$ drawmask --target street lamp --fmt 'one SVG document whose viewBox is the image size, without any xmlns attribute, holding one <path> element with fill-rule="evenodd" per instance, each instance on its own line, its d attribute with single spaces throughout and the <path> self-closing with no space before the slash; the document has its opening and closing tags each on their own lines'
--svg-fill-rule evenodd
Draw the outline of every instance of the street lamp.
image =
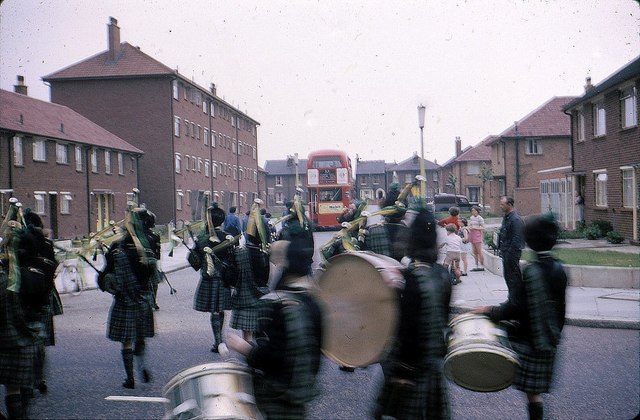
<svg viewBox="0 0 640 420">
<path fill-rule="evenodd" d="M 426 178 L 424 158 L 424 147 L 423 130 L 425 123 L 425 111 L 426 107 L 424 105 L 420 104 L 417 109 L 418 109 L 418 113 L 420 133 L 421 156 L 420 165 L 420 174 L 422 178 L 420 182 L 421 182 L 421 196 L 426 199 Z"/>
</svg>

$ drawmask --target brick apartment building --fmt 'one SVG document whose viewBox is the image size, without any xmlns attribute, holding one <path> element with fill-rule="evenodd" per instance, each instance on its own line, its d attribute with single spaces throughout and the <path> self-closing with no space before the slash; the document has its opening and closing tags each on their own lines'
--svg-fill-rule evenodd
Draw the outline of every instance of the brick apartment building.
<svg viewBox="0 0 640 420">
<path fill-rule="evenodd" d="M 554 97 L 486 143 L 491 147 L 491 157 L 493 177 L 486 203 L 493 209 L 499 209 L 499 200 L 502 195 L 509 195 L 514 197 L 516 208 L 521 215 L 527 215 L 550 211 L 557 214 L 561 223 L 566 226 L 568 213 L 570 214 L 572 205 L 570 192 L 572 188 L 566 176 L 571 166 L 571 132 L 570 119 L 563 111 L 563 107 L 576 98 L 572 97 Z"/>
<path fill-rule="evenodd" d="M 171 221 L 200 219 L 204 194 L 208 192 L 212 200 L 217 202 L 225 209 L 236 205 L 242 213 L 258 195 L 257 127 L 259 123 L 218 96 L 214 84 L 205 89 L 126 42 L 120 42 L 120 30 L 115 19 L 111 17 L 108 26 L 108 49 L 82 61 L 43 77 L 50 86 L 52 102 L 67 106 L 105 128 L 145 152 L 139 164 L 140 199 L 157 215 L 159 225 Z"/>
<path fill-rule="evenodd" d="M 50 230 L 53 239 L 72 239 L 79 238 L 108 226 L 110 220 L 120 220 L 124 217 L 127 203 L 131 198 L 133 188 L 138 187 L 138 161 L 142 155 L 142 151 L 67 107 L 28 97 L 24 81 L 19 75 L 15 93 L 0 89 L 0 216 L 5 218 L 11 197 L 17 198 L 25 208 L 30 208 L 42 217 L 45 228 Z"/>
<path fill-rule="evenodd" d="M 575 186 L 573 193 L 574 200 L 579 192 L 584 198 L 584 220 L 587 225 L 596 220 L 608 220 L 615 230 L 634 243 L 639 244 L 639 229 L 638 214 L 640 189 L 640 136 L 638 110 L 638 90 L 640 86 L 640 57 L 638 57 L 597 85 L 593 85 L 588 77 L 584 95 L 570 102 L 564 109 L 570 114 L 573 134 L 572 143 L 573 157 L 571 177 Z M 578 217 L 574 215 L 576 222 Z"/>
<path fill-rule="evenodd" d="M 440 175 L 441 191 L 448 193 L 465 195 L 472 204 L 484 204 L 484 200 L 490 197 L 488 193 L 483 199 L 483 191 L 488 188 L 488 181 L 483 182 L 480 176 L 482 171 L 487 171 L 491 166 L 491 148 L 488 143 L 494 138 L 490 136 L 475 146 L 469 146 L 463 150 L 461 138 L 456 136 L 455 143 L 455 156 L 441 166 Z M 456 179 L 455 188 L 449 183 L 451 174 Z"/>
</svg>

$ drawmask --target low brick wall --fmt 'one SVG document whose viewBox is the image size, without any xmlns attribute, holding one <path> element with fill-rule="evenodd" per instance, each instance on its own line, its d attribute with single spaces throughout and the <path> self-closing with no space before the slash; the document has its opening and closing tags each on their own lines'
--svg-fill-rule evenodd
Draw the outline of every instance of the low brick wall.
<svg viewBox="0 0 640 420">
<path fill-rule="evenodd" d="M 569 286 L 582 287 L 614 288 L 633 289 L 640 289 L 640 269 L 636 268 L 593 266 L 584 266 L 564 265 L 569 279 Z M 502 276 L 502 262 L 501 258 L 484 249 L 485 268 L 494 274 Z M 527 262 L 521 261 L 522 268 Z"/>
</svg>

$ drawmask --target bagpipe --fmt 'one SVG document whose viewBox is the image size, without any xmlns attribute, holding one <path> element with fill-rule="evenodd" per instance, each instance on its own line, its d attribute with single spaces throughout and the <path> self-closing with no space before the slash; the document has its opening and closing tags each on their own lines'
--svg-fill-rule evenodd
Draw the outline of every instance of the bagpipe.
<svg viewBox="0 0 640 420">
<path fill-rule="evenodd" d="M 321 255 L 327 260 L 333 256 L 346 251 L 358 251 L 364 248 L 368 233 L 367 226 L 368 218 L 376 216 L 382 216 L 386 218 L 402 219 L 407 210 L 406 200 L 410 193 L 417 202 L 419 195 L 419 186 L 421 181 L 426 179 L 418 174 L 413 181 L 405 185 L 392 205 L 388 205 L 371 213 L 366 211 L 367 203 L 361 203 L 355 211 L 351 221 L 341 223 L 342 229 L 333 236 L 332 239 L 320 248 Z"/>
</svg>

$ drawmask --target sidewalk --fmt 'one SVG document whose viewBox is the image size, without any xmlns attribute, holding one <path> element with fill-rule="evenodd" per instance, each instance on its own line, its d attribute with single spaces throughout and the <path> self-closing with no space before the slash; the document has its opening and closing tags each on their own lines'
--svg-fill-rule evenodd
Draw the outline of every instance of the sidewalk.
<svg viewBox="0 0 640 420">
<path fill-rule="evenodd" d="M 567 324 L 586 327 L 640 329 L 640 289 L 632 289 L 583 287 L 575 287 L 569 286 L 567 290 Z M 503 277 L 486 270 L 482 272 L 468 272 L 468 276 L 462 277 L 463 282 L 453 287 L 452 303 L 453 311 L 459 313 L 478 306 L 499 304 L 507 299 L 507 289 Z M 183 244 L 174 248 L 172 257 L 168 256 L 169 248 L 163 245 L 161 262 L 163 271 L 168 274 L 190 267 L 186 259 L 187 249 Z M 96 285 L 89 285 L 90 289 Z"/>
</svg>

